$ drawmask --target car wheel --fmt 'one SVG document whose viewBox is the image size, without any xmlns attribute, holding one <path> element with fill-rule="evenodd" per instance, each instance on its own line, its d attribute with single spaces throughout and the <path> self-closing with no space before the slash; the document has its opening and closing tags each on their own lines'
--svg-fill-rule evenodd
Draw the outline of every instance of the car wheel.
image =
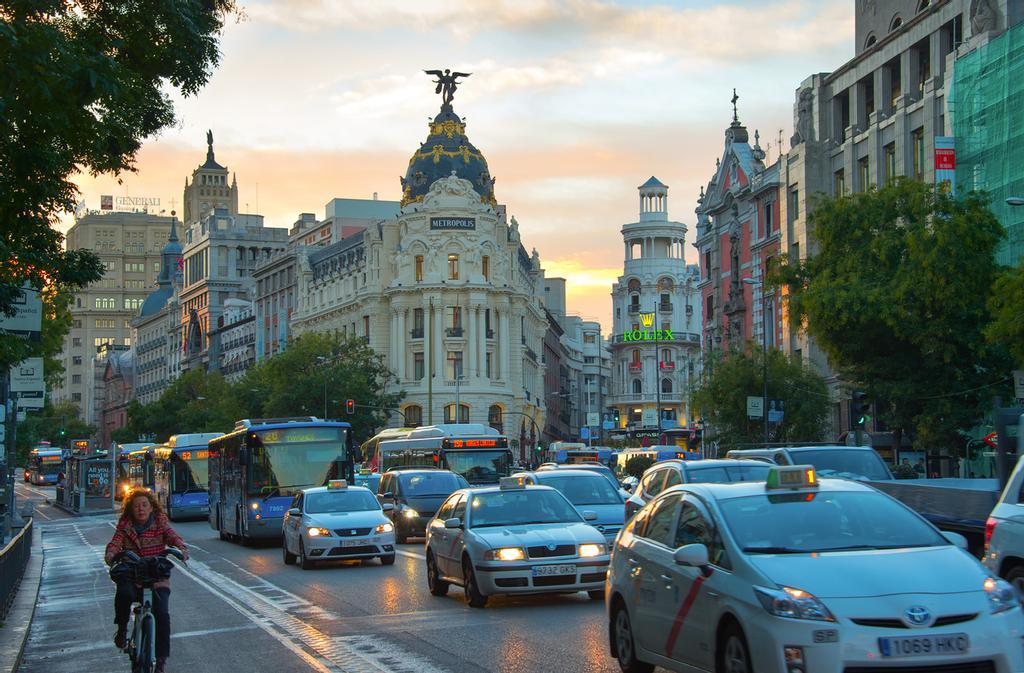
<svg viewBox="0 0 1024 673">
<path fill-rule="evenodd" d="M 598 590 L 591 590 L 587 591 L 588 597 L 592 600 L 603 600 L 605 597 L 605 591 L 602 589 Z"/>
<path fill-rule="evenodd" d="M 728 625 L 722 634 L 718 654 L 718 660 L 715 673 L 752 673 L 749 650 L 742 630 L 736 623 Z"/>
<path fill-rule="evenodd" d="M 654 669 L 653 665 L 640 661 L 636 657 L 635 643 L 627 608 L 621 603 L 616 606 L 612 619 L 616 648 L 616 655 L 619 666 L 623 673 L 652 673 Z"/>
<path fill-rule="evenodd" d="M 434 555 L 428 550 L 426 558 L 428 587 L 431 594 L 435 596 L 443 596 L 447 595 L 449 587 L 449 583 L 441 579 L 438 570 Z"/>
<path fill-rule="evenodd" d="M 463 561 L 463 567 L 465 599 L 466 603 L 471 607 L 476 608 L 482 608 L 486 606 L 488 597 L 480 592 L 472 565 L 471 561 L 466 557 Z"/>
<path fill-rule="evenodd" d="M 300 537 L 299 544 L 298 563 L 303 570 L 308 570 L 314 568 L 314 562 L 309 559 L 305 553 L 304 544 Z"/>
<path fill-rule="evenodd" d="M 389 555 L 379 556 L 382 565 L 387 566 L 394 565 L 396 558 L 396 554 L 391 554 Z"/>
<path fill-rule="evenodd" d="M 1024 566 L 1018 565 L 1010 570 L 1005 577 L 1006 581 L 1013 585 L 1017 590 L 1019 595 L 1024 596 Z"/>
<path fill-rule="evenodd" d="M 284 564 L 289 565 L 294 565 L 296 562 L 296 555 L 291 553 L 288 549 L 286 540 L 283 536 L 282 541 L 282 550 L 283 560 Z"/>
</svg>

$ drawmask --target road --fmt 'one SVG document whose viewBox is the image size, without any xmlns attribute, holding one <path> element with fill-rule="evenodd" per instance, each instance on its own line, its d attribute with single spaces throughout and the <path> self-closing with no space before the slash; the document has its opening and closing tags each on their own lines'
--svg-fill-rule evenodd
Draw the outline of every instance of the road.
<svg viewBox="0 0 1024 673">
<path fill-rule="evenodd" d="M 307 571 L 283 564 L 279 546 L 248 548 L 220 540 L 204 521 L 174 524 L 190 546 L 193 555 L 188 567 L 175 570 L 171 607 L 174 636 L 169 671 L 316 671 L 322 673 L 439 673 L 563 671 L 567 673 L 599 673 L 619 670 L 608 652 L 603 602 L 589 600 L 585 594 L 493 599 L 485 610 L 471 609 L 462 602 L 462 590 L 453 587 L 446 598 L 431 597 L 426 586 L 422 543 L 402 544 L 396 564 L 385 568 L 377 562 L 342 562 Z M 46 521 L 41 508 L 39 521 L 44 549 L 43 583 L 20 673 L 104 673 L 128 669 L 128 660 L 112 648 L 112 588 L 102 564 L 102 549 L 113 533 L 113 516 L 75 518 L 57 517 Z"/>
</svg>

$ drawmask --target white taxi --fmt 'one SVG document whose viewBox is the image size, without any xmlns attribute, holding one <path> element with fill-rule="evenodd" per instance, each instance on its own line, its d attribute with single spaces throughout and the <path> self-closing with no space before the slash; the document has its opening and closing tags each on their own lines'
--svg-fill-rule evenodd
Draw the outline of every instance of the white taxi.
<svg viewBox="0 0 1024 673">
<path fill-rule="evenodd" d="M 472 607 L 485 607 L 489 595 L 587 591 L 592 599 L 602 598 L 609 558 L 605 536 L 586 522 L 597 518 L 593 512 L 579 513 L 561 492 L 549 487 L 526 485 L 523 477 L 505 477 L 498 486 L 457 490 L 447 499 L 426 527 L 426 559 L 428 586 L 434 596 L 444 596 L 451 584 L 464 587 L 466 602 Z"/>
<path fill-rule="evenodd" d="M 292 565 L 298 561 L 302 569 L 310 569 L 317 561 L 379 558 L 383 566 L 395 563 L 395 545 L 394 526 L 384 513 L 394 507 L 388 503 L 382 507 L 371 491 L 365 487 L 351 486 L 344 480 L 330 480 L 326 486 L 306 489 L 298 494 L 284 517 L 282 527 L 283 534 L 282 547 L 284 564 Z"/>
<path fill-rule="evenodd" d="M 647 673 L 656 665 L 673 670 L 743 673 L 907 673 L 977 671 L 1004 673 L 1024 671 L 1024 622 L 1016 590 L 990 573 L 963 549 L 964 539 L 953 533 L 943 534 L 906 506 L 866 485 L 846 480 L 818 480 L 812 466 L 777 466 L 760 483 L 688 484 L 667 490 L 642 509 L 622 531 L 613 550 L 606 591 L 611 652 L 626 673 Z"/>
</svg>

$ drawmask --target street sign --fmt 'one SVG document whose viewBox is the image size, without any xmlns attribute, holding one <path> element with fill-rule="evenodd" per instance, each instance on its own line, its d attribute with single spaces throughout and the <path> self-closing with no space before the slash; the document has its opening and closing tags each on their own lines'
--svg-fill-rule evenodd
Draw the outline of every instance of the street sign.
<svg viewBox="0 0 1024 673">
<path fill-rule="evenodd" d="M 590 427 L 595 427 L 601 425 L 601 416 L 599 412 L 587 412 L 587 421 L 586 425 Z"/>
<path fill-rule="evenodd" d="M 747 396 L 747 414 L 748 418 L 763 418 L 764 410 L 763 398 L 759 396 Z"/>
<path fill-rule="evenodd" d="M 43 380 L 43 358 L 29 358 L 11 368 L 10 373 L 10 388 L 11 393 L 24 392 L 41 392 L 45 391 Z"/>
<path fill-rule="evenodd" d="M 610 430 L 614 429 L 614 422 L 609 420 L 607 420 L 602 422 L 602 426 L 601 426 L 603 430 Z"/>
<path fill-rule="evenodd" d="M 580 428 L 580 435 L 581 439 L 590 439 L 590 428 L 585 426 Z"/>
<path fill-rule="evenodd" d="M 1024 370 L 1016 370 L 1012 372 L 1015 394 L 1015 398 L 1024 399 Z"/>
<path fill-rule="evenodd" d="M 645 408 L 642 412 L 642 425 L 645 427 L 654 427 L 658 425 L 658 421 L 657 410 L 653 408 Z"/>
<path fill-rule="evenodd" d="M 42 303 L 39 291 L 31 287 L 26 283 L 23 288 L 20 297 L 14 300 L 15 315 L 11 318 L 0 313 L 0 332 L 18 336 L 33 341 L 39 341 L 41 336 Z"/>
<path fill-rule="evenodd" d="M 37 391 L 33 392 L 27 392 L 15 393 L 17 396 L 16 402 L 18 410 L 29 409 L 43 409 L 45 400 L 43 391 Z M 19 421 L 24 419 L 18 418 Z"/>
<path fill-rule="evenodd" d="M 997 432 L 991 432 L 983 438 L 983 441 L 991 447 L 991 448 L 996 449 L 998 445 L 998 436 Z"/>
</svg>

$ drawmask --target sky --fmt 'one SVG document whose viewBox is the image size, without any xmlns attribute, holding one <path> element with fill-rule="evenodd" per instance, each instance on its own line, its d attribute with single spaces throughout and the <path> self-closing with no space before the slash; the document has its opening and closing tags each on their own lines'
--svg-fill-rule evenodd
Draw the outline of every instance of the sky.
<svg viewBox="0 0 1024 673">
<path fill-rule="evenodd" d="M 217 160 L 238 176 L 240 210 L 264 214 L 266 226 L 289 227 L 303 211 L 324 218 L 324 205 L 335 197 L 400 199 L 400 177 L 441 103 L 424 69 L 447 68 L 472 74 L 457 90 L 454 109 L 467 120 L 467 135 L 488 161 L 497 199 L 517 218 L 524 246 L 537 249 L 547 276 L 567 278 L 567 312 L 611 326 L 611 287 L 623 269 L 622 225 L 639 218 L 638 186 L 654 175 L 669 187 L 669 218 L 687 225 L 687 260 L 696 263 L 694 211 L 699 190 L 712 176 L 732 114 L 733 87 L 737 90 L 739 118 L 752 133 L 758 128 L 769 163 L 777 158 L 780 130 L 785 152 L 792 131 L 794 91 L 811 73 L 831 71 L 854 56 L 853 0 L 683 0 L 675 2 L 576 0 L 241 0 L 245 15 L 226 24 L 221 41 L 221 62 L 205 88 L 187 100 L 174 92 L 178 122 L 145 143 L 137 158 L 137 173 L 76 179 L 87 207 L 98 208 L 101 195 L 160 197 L 162 209 L 179 211 L 185 178 L 205 160 L 206 129 L 213 130 Z"/>
</svg>

